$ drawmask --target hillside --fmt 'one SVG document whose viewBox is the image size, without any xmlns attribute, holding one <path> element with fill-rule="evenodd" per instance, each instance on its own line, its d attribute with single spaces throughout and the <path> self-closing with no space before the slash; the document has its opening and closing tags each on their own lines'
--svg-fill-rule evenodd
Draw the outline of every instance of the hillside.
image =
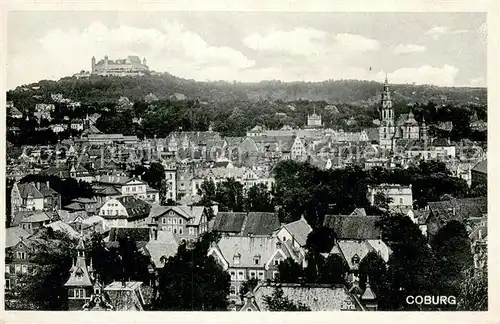
<svg viewBox="0 0 500 324">
<path fill-rule="evenodd" d="M 43 80 L 33 84 L 18 87 L 7 93 L 7 100 L 13 100 L 35 96 L 39 99 L 44 99 L 50 97 L 50 93 L 61 93 L 65 97 L 86 103 L 115 101 L 121 96 L 126 96 L 132 101 L 143 100 L 145 95 L 153 93 L 160 99 L 164 99 L 176 93 L 182 93 L 189 99 L 198 99 L 209 102 L 254 101 L 295 101 L 299 100 L 320 101 L 325 101 L 329 103 L 349 103 L 367 107 L 378 101 L 382 83 L 354 80 L 349 80 L 314 82 L 297 82 L 265 81 L 254 83 L 222 82 L 200 82 L 179 78 L 167 73 L 139 77 L 108 77 L 94 76 L 88 79 L 78 79 L 74 77 L 69 77 L 56 81 Z M 485 105 L 487 101 L 487 88 L 467 88 L 441 87 L 425 85 L 391 85 L 395 102 L 425 102 L 465 104 L 472 103 Z"/>
</svg>

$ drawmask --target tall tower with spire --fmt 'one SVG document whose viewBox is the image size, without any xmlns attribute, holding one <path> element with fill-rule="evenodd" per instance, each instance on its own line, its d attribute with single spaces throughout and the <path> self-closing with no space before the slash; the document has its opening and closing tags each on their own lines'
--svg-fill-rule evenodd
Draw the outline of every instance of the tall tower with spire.
<svg viewBox="0 0 500 324">
<path fill-rule="evenodd" d="M 379 117 L 380 121 L 379 132 L 379 143 L 381 147 L 386 148 L 392 148 L 393 140 L 395 132 L 394 109 L 388 82 L 387 74 L 386 74 L 379 110 Z"/>
<path fill-rule="evenodd" d="M 76 259 L 72 266 L 70 277 L 64 286 L 68 289 L 68 306 L 69 310 L 82 310 L 83 305 L 89 301 L 93 291 L 92 276 L 86 264 L 85 253 L 85 247 L 82 234 L 76 248 L 77 255 Z"/>
<path fill-rule="evenodd" d="M 95 71 L 96 61 L 95 56 L 92 56 L 91 61 L 91 72 L 93 73 Z"/>
</svg>

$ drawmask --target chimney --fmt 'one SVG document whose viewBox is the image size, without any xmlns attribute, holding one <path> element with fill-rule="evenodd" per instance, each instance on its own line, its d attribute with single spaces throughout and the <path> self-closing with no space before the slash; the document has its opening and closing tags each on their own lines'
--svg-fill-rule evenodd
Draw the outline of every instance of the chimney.
<svg viewBox="0 0 500 324">
<path fill-rule="evenodd" d="M 38 190 L 40 190 L 40 182 L 36 182 L 35 185 Z"/>
<path fill-rule="evenodd" d="M 47 179 L 46 184 L 46 185 L 49 189 L 50 187 L 50 183 Z"/>
<path fill-rule="evenodd" d="M 482 240 L 482 231 L 480 228 L 478 231 L 478 240 Z"/>
</svg>

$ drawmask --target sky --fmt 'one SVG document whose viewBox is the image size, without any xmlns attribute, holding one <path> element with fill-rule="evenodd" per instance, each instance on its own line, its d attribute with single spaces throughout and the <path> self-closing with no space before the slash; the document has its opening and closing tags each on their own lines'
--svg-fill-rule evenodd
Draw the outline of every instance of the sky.
<svg viewBox="0 0 500 324">
<path fill-rule="evenodd" d="M 9 13 L 7 19 L 7 85 L 9 89 L 43 79 L 56 80 L 83 70 L 90 70 L 92 55 L 99 61 L 106 55 L 111 59 L 124 58 L 130 55 L 145 57 L 151 70 L 170 73 L 179 77 L 201 81 L 214 80 L 253 82 L 264 80 L 311 81 L 350 79 L 383 81 L 386 72 L 391 83 L 432 84 L 442 86 L 486 86 L 487 70 L 486 13 L 343 13 L 170 11 L 166 12 L 129 12 L 107 11 L 88 12 L 52 11 L 19 11 Z"/>
</svg>

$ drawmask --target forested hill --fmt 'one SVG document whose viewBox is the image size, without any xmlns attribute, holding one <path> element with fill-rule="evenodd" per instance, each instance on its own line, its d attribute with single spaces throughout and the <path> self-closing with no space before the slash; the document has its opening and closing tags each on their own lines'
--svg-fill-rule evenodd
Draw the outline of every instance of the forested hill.
<svg viewBox="0 0 500 324">
<path fill-rule="evenodd" d="M 145 95 L 152 93 L 159 99 L 164 99 L 176 93 L 184 94 L 188 99 L 197 99 L 210 102 L 225 101 L 258 101 L 262 100 L 275 101 L 280 100 L 285 102 L 298 100 L 323 101 L 330 103 L 349 103 L 368 106 L 379 100 L 379 95 L 382 88 L 381 83 L 355 80 L 349 80 L 314 82 L 296 82 L 264 81 L 256 83 L 222 82 L 201 82 L 179 78 L 167 73 L 138 77 L 111 77 L 93 76 L 87 79 L 78 79 L 74 77 L 67 77 L 57 81 L 44 80 L 33 84 L 18 87 L 7 93 L 7 101 L 20 96 L 33 95 L 42 98 L 50 97 L 50 93 L 61 93 L 66 98 L 87 103 L 113 101 L 122 96 L 126 96 L 132 101 L 143 100 Z M 424 102 L 466 104 L 472 103 L 486 105 L 487 99 L 487 88 L 473 88 L 441 87 L 426 85 L 406 85 L 391 85 L 395 101 L 404 102 Z"/>
</svg>

